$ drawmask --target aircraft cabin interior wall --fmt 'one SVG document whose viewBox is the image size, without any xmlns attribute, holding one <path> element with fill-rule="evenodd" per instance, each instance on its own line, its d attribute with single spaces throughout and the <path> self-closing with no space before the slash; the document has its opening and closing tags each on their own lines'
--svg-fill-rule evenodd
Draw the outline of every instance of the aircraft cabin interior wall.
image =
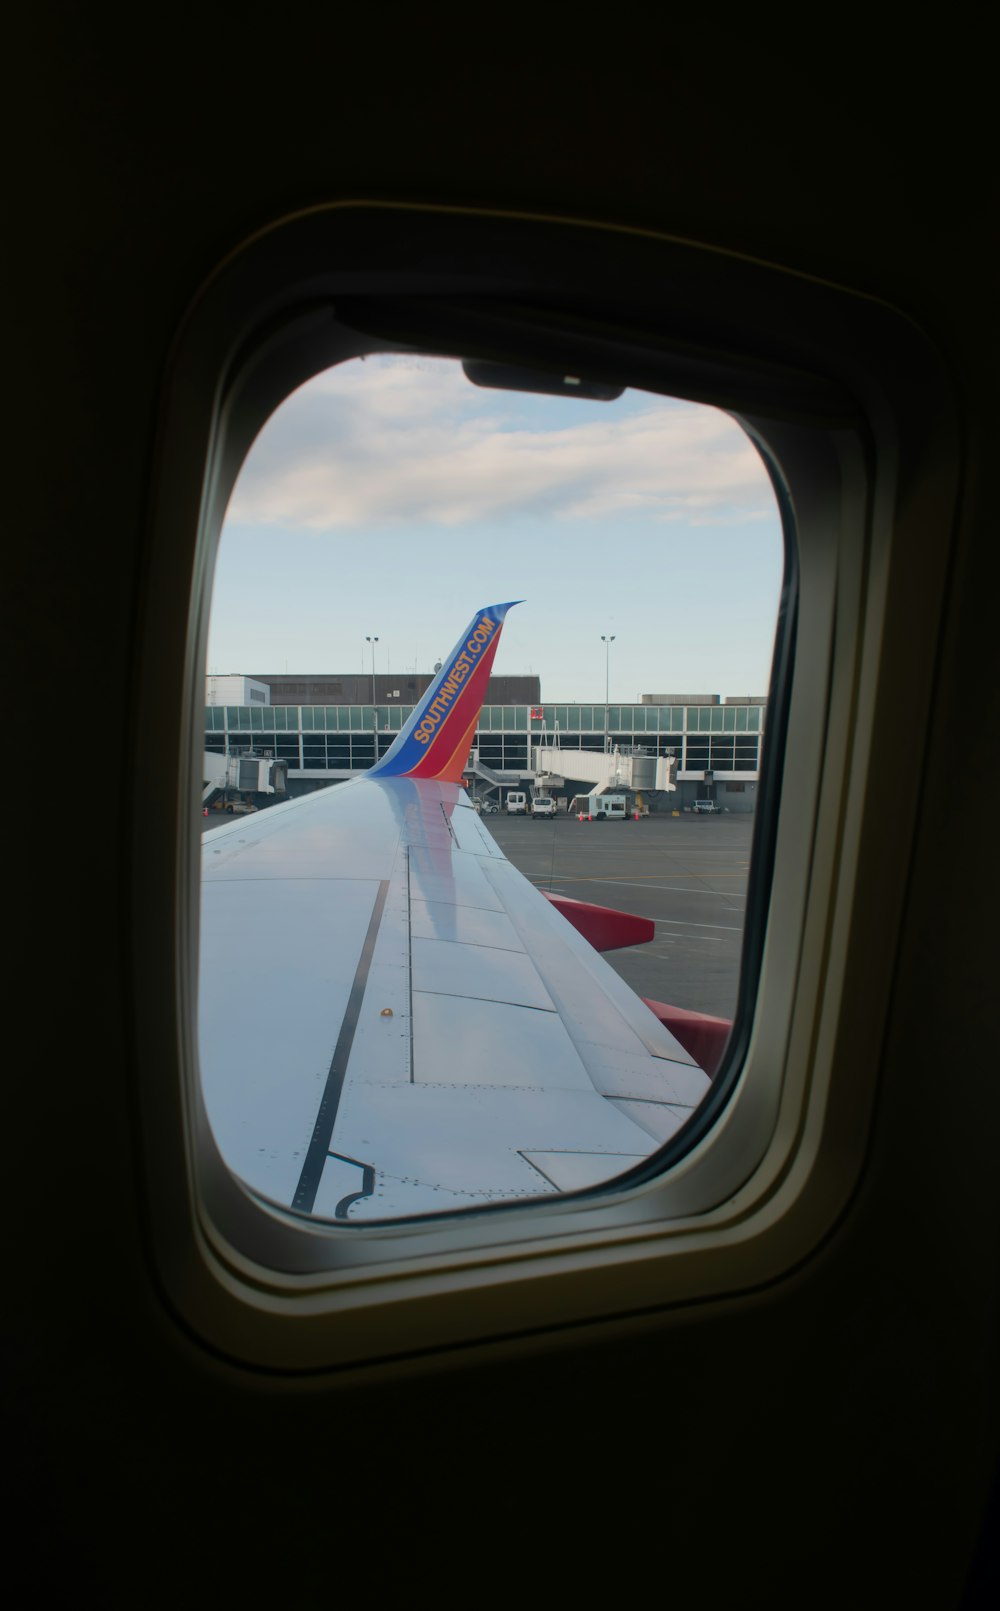
<svg viewBox="0 0 1000 1611">
<path fill-rule="evenodd" d="M 10 664 L 52 710 L 72 687 L 89 689 L 86 751 L 64 754 L 43 818 L 9 840 L 7 908 L 13 1036 L 4 1389 L 8 1584 L 13 1602 L 324 1604 L 345 1590 L 478 1601 L 655 1593 L 706 1604 L 987 1606 L 995 1596 L 1000 1089 L 994 1075 L 995 848 L 954 760 L 987 757 L 981 709 L 995 682 L 993 548 L 997 353 L 991 222 L 977 161 L 989 129 L 984 42 L 950 22 L 924 32 L 907 17 L 884 42 L 838 18 L 818 51 L 756 17 L 569 20 L 563 12 L 510 19 L 482 44 L 449 14 L 153 14 L 155 49 L 112 20 L 52 0 L 18 20 L 11 53 L 17 122 L 11 339 L 15 509 L 7 558 Z M 588 1212 L 585 1257 L 573 1254 L 566 1225 L 448 1241 L 332 1273 L 320 1240 L 237 1241 L 225 1176 L 206 1169 L 185 1094 L 192 872 L 184 771 L 203 738 L 207 531 L 230 471 L 218 444 L 257 428 L 262 397 L 320 360 L 328 285 L 301 240 L 342 241 L 336 318 L 382 348 L 470 339 L 484 359 L 572 339 L 614 370 L 628 324 L 641 352 L 744 411 L 827 571 L 806 552 L 801 595 L 830 631 L 792 645 L 788 721 L 822 711 L 823 748 L 779 781 L 760 999 L 740 1056 L 773 1074 L 758 1195 L 699 1199 L 711 1134 L 675 1172 Z M 507 295 L 502 329 L 468 287 L 531 260 L 533 306 Z M 401 269 L 436 277 L 441 307 L 384 294 Z M 288 358 L 289 286 L 300 314 L 311 283 L 316 301 Z M 658 1204 L 629 1227 L 619 1203 Z M 882 722 L 910 698 L 916 719 Z"/>
</svg>

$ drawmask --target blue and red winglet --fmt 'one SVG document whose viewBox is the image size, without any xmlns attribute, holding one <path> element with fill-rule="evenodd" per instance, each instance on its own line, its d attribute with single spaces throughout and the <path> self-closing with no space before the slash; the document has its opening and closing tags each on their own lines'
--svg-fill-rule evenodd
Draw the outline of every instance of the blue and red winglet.
<svg viewBox="0 0 1000 1611">
<path fill-rule="evenodd" d="M 371 770 L 368 776 L 402 776 L 460 782 L 475 732 L 506 613 L 520 600 L 482 608 L 473 618 L 423 698 L 384 757 Z"/>
</svg>

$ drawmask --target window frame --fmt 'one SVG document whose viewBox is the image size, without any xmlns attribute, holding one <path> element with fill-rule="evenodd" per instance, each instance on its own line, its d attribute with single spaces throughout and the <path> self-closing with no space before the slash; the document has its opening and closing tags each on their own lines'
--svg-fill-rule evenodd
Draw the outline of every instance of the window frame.
<svg viewBox="0 0 1000 1611">
<path fill-rule="evenodd" d="M 162 1292 L 194 1336 L 254 1368 L 313 1371 L 716 1299 L 785 1277 L 817 1251 L 858 1188 L 877 1085 L 878 1051 L 904 897 L 915 806 L 894 809 L 891 834 L 878 817 L 886 744 L 874 766 L 874 726 L 904 674 L 915 722 L 929 720 L 930 662 L 900 630 L 898 581 L 905 570 L 907 606 L 934 642 L 944 595 L 941 526 L 954 511 L 954 414 L 930 343 L 894 311 L 863 297 L 755 262 L 642 232 L 518 216 L 357 203 L 322 208 L 273 226 L 231 256 L 199 295 L 179 333 L 164 388 L 145 544 L 145 599 L 138 647 L 131 855 L 136 1114 L 141 1131 L 148 1247 Z M 498 356 L 714 403 L 737 415 L 761 451 L 800 545 L 770 692 L 748 913 L 760 936 L 755 979 L 744 969 L 736 1032 L 718 1081 L 684 1137 L 684 1155 L 587 1194 L 388 1226 L 328 1227 L 265 1207 L 222 1164 L 205 1119 L 197 1071 L 197 792 L 203 744 L 204 660 L 214 550 L 230 490 L 253 434 L 285 394 L 355 349 Z M 176 791 L 138 792 L 171 746 L 178 759 Z M 869 902 L 858 971 L 857 893 L 864 876 L 879 879 L 878 911 Z M 928 560 L 916 577 L 904 556 L 915 532 Z M 891 679 L 881 675 L 881 646 L 901 644 Z"/>
</svg>

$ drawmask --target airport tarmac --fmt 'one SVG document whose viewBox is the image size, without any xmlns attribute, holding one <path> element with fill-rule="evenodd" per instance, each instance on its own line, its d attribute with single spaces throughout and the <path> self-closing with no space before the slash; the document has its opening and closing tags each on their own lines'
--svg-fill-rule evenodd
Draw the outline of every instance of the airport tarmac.
<svg viewBox="0 0 1000 1611">
<path fill-rule="evenodd" d="M 639 995 L 727 1018 L 734 1016 L 742 946 L 745 900 L 754 818 L 750 813 L 695 816 L 659 814 L 634 822 L 586 822 L 563 813 L 549 820 L 499 814 L 484 815 L 482 822 L 514 865 L 539 888 L 652 918 L 657 929 L 650 944 L 607 952 L 604 957 Z M 205 829 L 233 819 L 215 812 L 200 823 Z"/>
<path fill-rule="evenodd" d="M 656 924 L 655 939 L 650 944 L 605 953 L 606 959 L 638 994 L 728 1019 L 734 1015 L 742 946 L 745 899 L 754 821 L 751 813 L 714 815 L 655 815 L 636 822 L 580 822 L 574 815 L 542 820 L 497 814 L 481 819 L 509 859 L 539 888 L 650 917 Z"/>
</svg>

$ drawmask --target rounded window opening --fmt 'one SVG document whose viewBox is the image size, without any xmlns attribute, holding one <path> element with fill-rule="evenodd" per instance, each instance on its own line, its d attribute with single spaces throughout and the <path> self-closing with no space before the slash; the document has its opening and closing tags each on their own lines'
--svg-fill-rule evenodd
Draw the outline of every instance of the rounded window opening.
<svg viewBox="0 0 1000 1611">
<path fill-rule="evenodd" d="M 634 391 L 609 400 L 575 394 L 572 376 L 559 396 L 472 386 L 457 361 L 382 354 L 341 364 L 300 388 L 269 419 L 244 463 L 224 524 L 213 593 L 206 689 L 198 1050 L 207 1115 L 227 1167 L 263 1199 L 316 1218 L 350 1224 L 414 1217 L 597 1187 L 641 1165 L 676 1138 L 712 1088 L 735 1013 L 745 946 L 744 911 L 785 550 L 781 519 L 766 467 L 740 425 L 720 410 Z"/>
</svg>

